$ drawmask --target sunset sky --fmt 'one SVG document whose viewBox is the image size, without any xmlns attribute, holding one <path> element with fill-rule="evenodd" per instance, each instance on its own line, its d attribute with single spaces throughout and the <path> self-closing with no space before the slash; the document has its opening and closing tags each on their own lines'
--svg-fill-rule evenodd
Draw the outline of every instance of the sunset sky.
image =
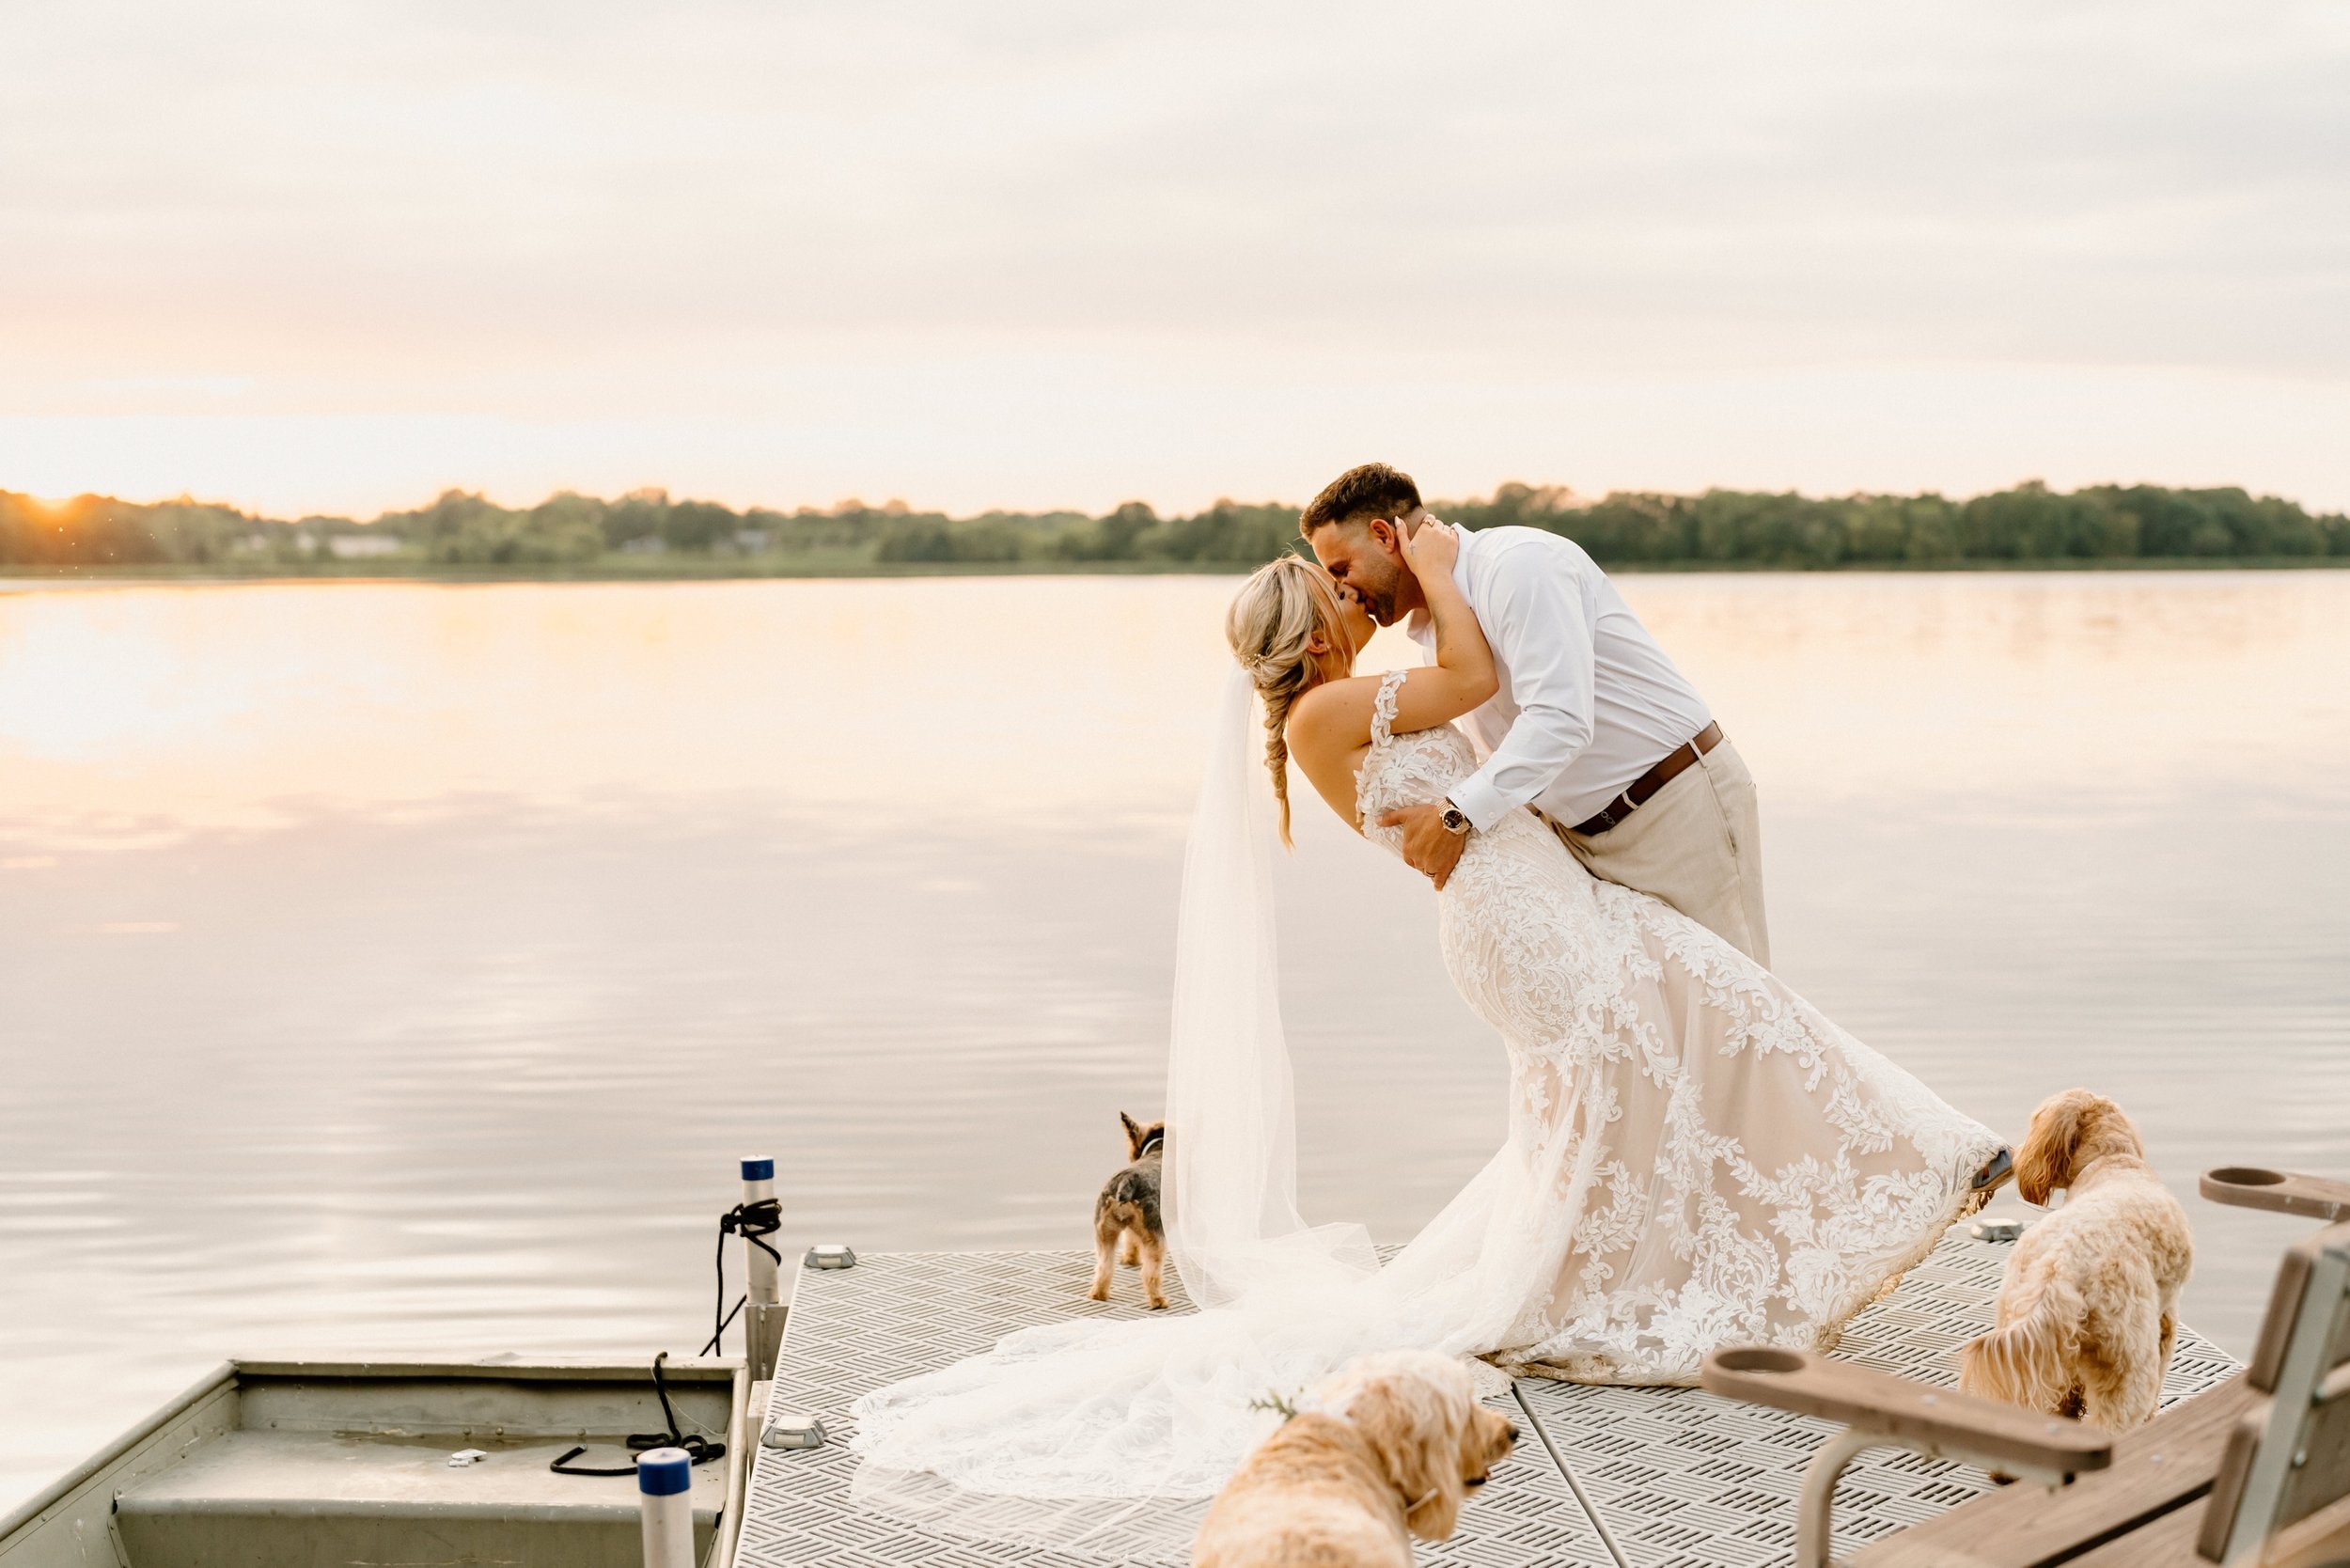
<svg viewBox="0 0 2350 1568">
<path fill-rule="evenodd" d="M 2350 15 L 2343 5 L 1835 4 L 1135 7 L 1044 0 L 984 4 L 295 0 L 11 0 L 0 12 L 0 490 L 217 498 L 282 514 L 410 506 L 452 484 L 527 502 L 556 488 L 670 491 L 786 507 L 854 495 L 953 510 L 1305 497 L 1338 468 L 1377 455 L 1452 496 L 1514 478 L 1607 488 L 1982 489 L 2027 478 L 2245 484 L 2333 509 L 2350 506 Z"/>
</svg>

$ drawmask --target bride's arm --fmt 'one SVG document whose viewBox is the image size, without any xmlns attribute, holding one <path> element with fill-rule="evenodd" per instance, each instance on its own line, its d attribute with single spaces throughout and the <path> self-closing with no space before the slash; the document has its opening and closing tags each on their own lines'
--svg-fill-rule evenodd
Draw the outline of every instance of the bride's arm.
<svg viewBox="0 0 2350 1568">
<path fill-rule="evenodd" d="M 1450 572 L 1459 551 L 1458 536 L 1448 526 L 1431 523 L 1418 528 L 1405 546 L 1406 558 L 1420 582 L 1434 619 L 1437 643 L 1434 665 L 1408 670 L 1400 689 L 1391 730 L 1404 732 L 1433 728 L 1476 708 L 1499 690 L 1492 649 Z M 1368 676 L 1323 683 L 1307 692 L 1292 708 L 1286 732 L 1292 756 L 1328 805 L 1359 833 L 1362 825 L 1355 803 L 1355 772 L 1369 743 L 1380 676 Z"/>
<path fill-rule="evenodd" d="M 1461 544 L 1453 527 L 1432 521 L 1422 525 L 1403 545 L 1403 554 L 1418 583 L 1432 617 L 1435 639 L 1434 665 L 1410 670 L 1401 689 L 1391 730 L 1400 733 L 1434 728 L 1477 708 L 1498 692 L 1496 666 L 1486 635 L 1452 573 Z M 1366 713 L 1365 739 L 1370 736 Z"/>
<path fill-rule="evenodd" d="M 1390 728 L 1397 734 L 1434 728 L 1474 709 L 1496 695 L 1499 685 L 1493 653 L 1480 625 L 1451 572 L 1460 549 L 1458 535 L 1450 526 L 1432 522 L 1422 525 L 1403 547 L 1406 560 L 1418 580 L 1433 619 L 1436 644 L 1434 664 L 1406 671 Z M 1289 720 L 1292 750 L 1309 744 L 1336 741 L 1350 749 L 1370 744 L 1372 711 L 1381 676 L 1367 676 L 1324 682 L 1299 698 Z"/>
</svg>

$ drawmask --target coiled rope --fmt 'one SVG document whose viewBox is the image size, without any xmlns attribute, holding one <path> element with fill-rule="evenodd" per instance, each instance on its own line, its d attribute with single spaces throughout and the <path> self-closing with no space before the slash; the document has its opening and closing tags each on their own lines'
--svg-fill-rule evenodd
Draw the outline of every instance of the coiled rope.
<svg viewBox="0 0 2350 1568">
<path fill-rule="evenodd" d="M 746 1292 L 728 1310 L 724 1304 L 725 1254 L 728 1236 L 738 1233 L 781 1266 L 782 1255 L 763 1239 L 780 1231 L 780 1211 L 778 1199 L 770 1198 L 741 1204 L 720 1215 L 715 1261 L 716 1298 L 713 1307 L 713 1333 L 699 1354 L 705 1356 L 717 1355 L 723 1334 L 747 1302 Z"/>
<path fill-rule="evenodd" d="M 653 1381 L 668 1430 L 652 1434 L 631 1434 L 624 1438 L 625 1447 L 634 1454 L 656 1448 L 676 1447 L 687 1452 L 694 1466 L 722 1458 L 727 1450 L 724 1442 L 713 1442 L 699 1434 L 683 1434 L 666 1390 L 663 1370 L 668 1352 L 657 1354 L 652 1365 Z M 586 1451 L 586 1445 L 573 1446 L 548 1466 L 556 1474 L 604 1477 L 631 1476 L 636 1473 L 635 1464 L 616 1467 L 573 1466 L 570 1462 Z"/>
</svg>

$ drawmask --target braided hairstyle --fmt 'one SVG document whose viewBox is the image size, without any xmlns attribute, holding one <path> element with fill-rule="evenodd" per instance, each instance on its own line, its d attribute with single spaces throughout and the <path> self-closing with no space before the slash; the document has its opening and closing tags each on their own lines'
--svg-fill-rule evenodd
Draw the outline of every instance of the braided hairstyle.
<svg viewBox="0 0 2350 1568">
<path fill-rule="evenodd" d="M 1286 726 L 1292 706 L 1319 678 L 1318 659 L 1306 646 L 1319 633 L 1330 646 L 1342 647 L 1342 610 L 1331 579 L 1317 564 L 1295 555 L 1284 555 L 1252 574 L 1227 609 L 1226 635 L 1239 664 L 1249 675 L 1264 705 L 1266 738 L 1265 759 L 1280 810 L 1280 833 L 1285 845 L 1291 843 Z"/>
</svg>

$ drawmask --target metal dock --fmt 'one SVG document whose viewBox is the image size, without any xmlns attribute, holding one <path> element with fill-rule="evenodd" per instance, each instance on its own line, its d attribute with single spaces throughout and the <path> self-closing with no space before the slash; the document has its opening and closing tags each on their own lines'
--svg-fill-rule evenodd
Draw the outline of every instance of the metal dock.
<svg viewBox="0 0 2350 1568">
<path fill-rule="evenodd" d="M 1093 1568 L 1111 1560 L 967 1541 L 859 1509 L 851 1497 L 850 1405 L 865 1390 L 982 1351 L 1010 1330 L 1075 1316 L 1143 1316 L 1133 1271 L 1120 1270 L 1110 1305 L 1086 1301 L 1089 1252 L 881 1253 L 842 1270 L 799 1269 L 766 1411 L 819 1417 L 829 1436 L 820 1448 L 758 1448 L 735 1560 L 740 1568 Z M 1523 1379 L 1496 1401 L 1522 1431 L 1516 1451 L 1463 1511 L 1461 1528 L 1449 1542 L 1418 1545 L 1419 1563 L 1521 1568 L 1757 1568 L 1791 1561 L 1801 1473 L 1830 1428 L 1805 1417 L 1723 1401 L 1698 1389 L 1607 1388 Z M 1960 1226 L 1888 1295 L 1856 1318 L 1836 1356 L 1927 1383 L 1954 1385 L 1956 1346 L 1989 1326 L 2008 1246 L 1971 1239 Z M 1856 1462 L 1838 1489 L 1836 1549 L 1840 1555 L 1990 1488 L 1982 1472 L 1899 1451 L 1878 1450 Z M 2165 1388 L 2166 1405 L 2210 1388 L 2237 1368 L 2231 1356 L 2183 1326 Z M 1184 1564 L 1202 1504 L 1162 1508 L 1163 1551 L 1140 1561 Z M 1169 1297 L 1186 1310 L 1170 1271 Z"/>
</svg>

